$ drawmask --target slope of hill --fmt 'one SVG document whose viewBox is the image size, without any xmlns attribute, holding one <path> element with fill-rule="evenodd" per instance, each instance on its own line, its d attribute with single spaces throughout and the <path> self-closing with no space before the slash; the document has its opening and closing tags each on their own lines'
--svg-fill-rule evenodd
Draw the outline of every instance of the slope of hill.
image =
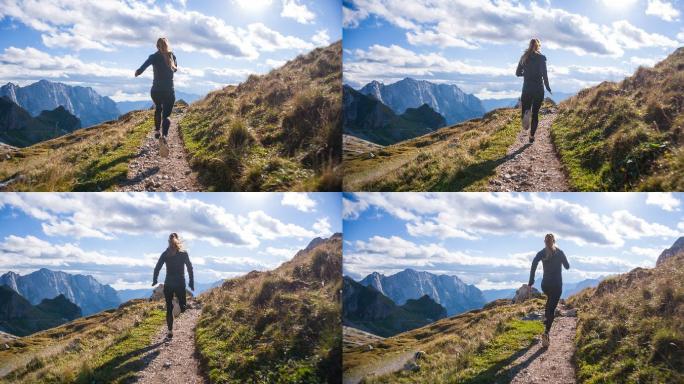
<svg viewBox="0 0 684 384">
<path fill-rule="evenodd" d="M 39 142 L 60 136 L 72 132 L 77 129 L 81 128 L 80 120 L 67 111 L 64 107 L 60 106 L 50 111 L 44 110 L 36 117 L 32 117 L 29 113 L 3 95 L 0 99 L 0 140 L 5 143 L 13 146 L 24 147 Z"/>
<path fill-rule="evenodd" d="M 474 119 L 457 125 L 439 129 L 431 133 L 384 147 L 378 150 L 355 154 L 345 154 L 344 171 L 344 189 L 350 191 L 443 191 L 482 190 L 488 187 L 487 182 L 490 177 L 494 176 L 496 167 L 507 160 L 506 152 L 513 143 L 520 128 L 520 120 L 519 111 L 512 109 L 499 109 L 484 115 L 482 119 Z"/>
<path fill-rule="evenodd" d="M 341 265 L 342 261 L 342 234 L 337 234 L 327 239 L 316 239 L 305 249 L 298 252 L 293 259 L 270 272 L 252 272 L 242 277 L 228 280 L 220 287 L 205 294 L 203 311 L 197 327 L 196 339 L 199 353 L 212 383 L 262 382 L 275 383 L 297 383 L 340 382 L 341 373 L 342 339 L 340 291 L 342 287 Z"/>
<path fill-rule="evenodd" d="M 184 139 L 190 155 L 192 165 L 200 172 L 200 177 L 211 189 L 228 190 L 284 190 L 297 189 L 320 190 L 338 190 L 341 184 L 340 164 L 342 152 L 341 144 L 342 118 L 341 41 L 324 48 L 320 48 L 291 60 L 283 66 L 262 76 L 252 75 L 238 86 L 229 86 L 214 92 L 192 105 L 180 124 Z"/>
<path fill-rule="evenodd" d="M 446 310 L 426 295 L 417 300 L 411 299 L 407 300 L 405 304 L 400 306 L 374 288 L 365 286 L 345 276 L 344 280 L 342 304 L 342 320 L 344 325 L 365 331 L 379 336 L 386 337 L 402 332 L 420 327 L 440 319 L 446 317 Z"/>
<path fill-rule="evenodd" d="M 374 288 L 391 299 L 399 305 L 404 305 L 408 299 L 417 299 L 426 294 L 436 302 L 444 306 L 449 316 L 470 310 L 480 308 L 485 304 L 485 300 L 480 290 L 473 285 L 466 284 L 456 276 L 438 275 L 423 271 L 416 271 L 412 269 L 408 269 L 389 276 L 375 272 L 365 277 L 360 284 Z"/>
<path fill-rule="evenodd" d="M 147 352 L 151 350 L 151 342 L 164 322 L 163 303 L 138 300 L 123 305 L 119 308 L 101 312 L 92 316 L 80 318 L 60 326 L 7 342 L 7 348 L 0 348 L 0 380 L 4 383 L 19 383 L 23 384 L 42 383 L 125 383 L 132 382 L 137 372 L 149 363 L 151 359 Z"/>
<path fill-rule="evenodd" d="M 577 349 L 576 359 L 578 368 L 577 378 L 579 383 L 601 383 L 605 382 L 628 383 L 684 383 L 684 294 L 684 253 L 671 258 L 652 269 L 636 268 L 628 273 L 605 279 L 595 288 L 590 288 L 570 298 L 569 302 L 579 309 L 579 320 L 576 339 Z"/>
<path fill-rule="evenodd" d="M 5 156 L 0 157 L 0 190 L 15 191 L 99 191 L 112 189 L 127 176 L 129 161 L 136 155 L 145 135 L 153 129 L 153 116 L 151 111 L 142 111 L 128 113 L 115 121 L 88 128 L 80 129 L 72 133 L 27 147 L 8 152 Z"/>
<path fill-rule="evenodd" d="M 426 104 L 424 104 L 418 108 L 409 108 L 401 114 L 397 114 L 388 107 L 374 97 L 363 94 L 346 85 L 343 88 L 344 119 L 343 128 L 344 133 L 381 145 L 385 145 L 408 139 L 428 133 L 446 125 L 445 119 Z"/>
<path fill-rule="evenodd" d="M 115 102 L 108 97 L 101 96 L 90 87 L 72 86 L 60 83 L 41 80 L 35 83 L 22 87 L 12 83 L 0 87 L 0 96 L 5 96 L 26 110 L 32 115 L 36 116 L 45 110 L 52 110 L 61 106 L 80 119 L 83 126 L 87 127 L 107 121 L 115 119 L 120 115 Z"/>
<path fill-rule="evenodd" d="M 6 332 L 18 336 L 25 336 L 39 331 L 57 326 L 81 316 L 81 312 L 80 308 L 68 300 L 64 295 L 60 295 L 52 299 L 43 299 L 38 305 L 34 306 L 16 292 L 8 287 L 0 285 L 0 331 Z"/>
<path fill-rule="evenodd" d="M 510 304 L 510 300 L 503 300 L 484 310 L 475 310 L 437 321 L 429 325 L 357 347 L 350 346 L 345 352 L 343 363 L 344 383 L 357 383 L 362 380 L 367 383 L 494 383 L 500 370 L 533 344 L 536 336 L 544 330 L 539 320 L 521 320 L 526 314 L 538 312 L 543 309 L 543 301 L 539 299 L 532 299 L 519 304 Z M 418 365 L 404 364 L 410 361 L 416 361 L 415 356 L 419 352 Z"/>
<path fill-rule="evenodd" d="M 655 265 L 659 265 L 669 259 L 676 256 L 684 254 L 684 236 L 677 239 L 675 243 L 669 248 L 663 251 L 659 256 Z"/>
<path fill-rule="evenodd" d="M 73 275 L 59 271 L 53 271 L 43 268 L 29 274 L 21 276 L 12 271 L 0 276 L 0 286 L 7 286 L 17 292 L 31 303 L 36 305 L 46 298 L 52 298 L 62 294 L 69 300 L 79 306 L 85 315 L 87 315 L 118 306 L 121 301 L 114 289 L 108 285 L 101 284 L 91 276 L 79 275 Z"/>
<path fill-rule="evenodd" d="M 406 78 L 395 83 L 387 85 L 374 81 L 364 86 L 359 92 L 372 96 L 391 108 L 397 114 L 402 114 L 409 108 L 417 108 L 425 103 L 438 113 L 445 117 L 447 124 L 455 124 L 469 119 L 482 117 L 485 111 L 479 99 L 473 95 L 465 93 L 455 85 L 445 84 L 436 84 L 423 80 L 417 80 L 410 78 Z"/>
<path fill-rule="evenodd" d="M 684 114 L 684 104 L 681 96 L 684 92 L 684 48 L 680 48 L 652 68 L 640 67 L 633 75 L 618 83 L 604 82 L 597 86 L 580 91 L 577 95 L 560 104 L 559 114 L 552 127 L 552 137 L 570 177 L 571 184 L 577 190 L 684 190 Z"/>
</svg>

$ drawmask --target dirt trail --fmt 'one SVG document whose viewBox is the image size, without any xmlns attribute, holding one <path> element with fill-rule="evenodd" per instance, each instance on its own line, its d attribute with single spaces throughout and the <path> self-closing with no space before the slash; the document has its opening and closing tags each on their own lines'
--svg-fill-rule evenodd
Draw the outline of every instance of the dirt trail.
<svg viewBox="0 0 684 384">
<path fill-rule="evenodd" d="M 572 360 L 575 348 L 573 342 L 575 334 L 577 317 L 555 317 L 550 336 L 550 346 L 545 351 L 541 346 L 541 341 L 535 344 L 509 366 L 511 379 L 510 384 L 575 384 L 575 370 Z"/>
<path fill-rule="evenodd" d="M 497 167 L 495 176 L 489 180 L 489 191 L 569 191 L 570 187 L 550 137 L 550 128 L 556 116 L 556 107 L 542 109 L 538 128 L 535 135 L 535 142 L 529 145 L 529 130 L 521 129 L 516 140 L 507 151 L 508 160 Z"/>
<path fill-rule="evenodd" d="M 135 383 L 146 384 L 202 384 L 206 383 L 205 379 L 201 374 L 199 361 L 195 353 L 195 344 L 194 331 L 201 312 L 199 305 L 195 300 L 189 300 L 187 310 L 174 320 L 174 327 L 173 338 L 169 341 L 165 340 L 167 332 L 165 324 L 151 344 L 156 347 L 144 358 L 152 360 L 147 362 L 146 368 L 137 375 Z"/>
<path fill-rule="evenodd" d="M 166 159 L 159 156 L 159 148 L 158 139 L 154 139 L 154 129 L 151 130 L 145 138 L 136 156 L 129 164 L 127 179 L 116 190 L 121 191 L 200 191 L 204 189 L 197 179 L 197 175 L 191 169 L 178 127 L 178 123 L 182 118 L 185 108 L 176 106 L 171 117 L 171 124 L 168 135 L 169 155 Z"/>
</svg>

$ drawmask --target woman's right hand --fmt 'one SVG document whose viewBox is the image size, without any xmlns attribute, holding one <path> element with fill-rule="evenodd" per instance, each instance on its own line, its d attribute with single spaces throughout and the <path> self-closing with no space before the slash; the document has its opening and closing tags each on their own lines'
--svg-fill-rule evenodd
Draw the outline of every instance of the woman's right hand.
<svg viewBox="0 0 684 384">
<path fill-rule="evenodd" d="M 135 72 L 135 77 L 138 77 L 140 75 L 140 71 L 138 68 Z"/>
</svg>

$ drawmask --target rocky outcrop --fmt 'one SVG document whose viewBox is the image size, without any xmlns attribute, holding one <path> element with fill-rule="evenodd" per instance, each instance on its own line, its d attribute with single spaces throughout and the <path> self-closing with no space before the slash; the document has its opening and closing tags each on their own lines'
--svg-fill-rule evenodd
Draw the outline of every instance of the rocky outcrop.
<svg viewBox="0 0 684 384">
<path fill-rule="evenodd" d="M 684 253 L 684 237 L 680 237 L 680 238 L 676 240 L 674 244 L 669 248 L 663 251 L 659 256 L 656 263 L 656 266 L 660 265 L 667 260 L 671 258 Z"/>
<path fill-rule="evenodd" d="M 527 300 L 532 298 L 541 297 L 541 294 L 536 288 L 528 286 L 527 284 L 523 284 L 516 292 L 512 300 L 514 304 L 515 303 L 521 303 Z"/>
</svg>

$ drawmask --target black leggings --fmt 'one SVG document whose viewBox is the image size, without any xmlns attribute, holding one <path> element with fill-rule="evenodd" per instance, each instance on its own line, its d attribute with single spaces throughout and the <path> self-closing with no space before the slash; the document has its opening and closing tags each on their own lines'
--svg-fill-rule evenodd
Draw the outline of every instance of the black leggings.
<svg viewBox="0 0 684 384">
<path fill-rule="evenodd" d="M 522 116 L 523 118 L 526 110 L 532 109 L 532 113 L 531 130 L 530 135 L 534 136 L 538 126 L 538 117 L 540 108 L 543 102 L 544 95 L 541 93 L 526 92 L 521 95 Z"/>
<path fill-rule="evenodd" d="M 170 332 L 173 328 L 173 296 L 175 295 L 178 299 L 179 304 L 181 312 L 185 312 L 186 308 L 186 291 L 184 286 L 171 286 L 164 284 L 164 293 L 166 304 L 166 315 L 167 327 Z"/>
<path fill-rule="evenodd" d="M 554 320 L 555 315 L 555 311 L 562 293 L 562 285 L 542 285 L 542 291 L 547 295 L 547 299 L 545 311 L 545 316 L 546 320 L 545 325 L 545 331 L 547 334 L 550 332 L 552 324 Z"/>
<path fill-rule="evenodd" d="M 172 89 L 171 91 L 151 91 L 151 97 L 155 105 L 155 114 L 154 118 L 155 126 L 155 130 L 159 131 L 161 126 L 163 135 L 167 136 L 170 125 L 170 121 L 169 117 L 172 112 L 173 106 L 175 102 L 175 93 Z"/>
</svg>

